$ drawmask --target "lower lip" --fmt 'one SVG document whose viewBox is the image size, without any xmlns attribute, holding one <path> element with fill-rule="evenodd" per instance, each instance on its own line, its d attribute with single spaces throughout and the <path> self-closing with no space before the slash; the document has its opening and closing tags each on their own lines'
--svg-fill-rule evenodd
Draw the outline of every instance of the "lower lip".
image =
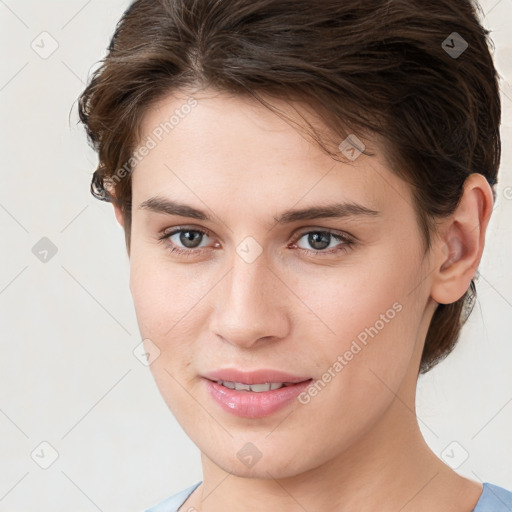
<svg viewBox="0 0 512 512">
<path fill-rule="evenodd" d="M 240 417 L 251 418 L 259 418 L 268 416 L 283 408 L 290 403 L 306 388 L 311 384 L 312 379 L 303 382 L 273 390 L 263 392 L 241 391 L 233 390 L 207 379 L 204 379 L 208 391 L 211 397 L 226 411 Z"/>
</svg>

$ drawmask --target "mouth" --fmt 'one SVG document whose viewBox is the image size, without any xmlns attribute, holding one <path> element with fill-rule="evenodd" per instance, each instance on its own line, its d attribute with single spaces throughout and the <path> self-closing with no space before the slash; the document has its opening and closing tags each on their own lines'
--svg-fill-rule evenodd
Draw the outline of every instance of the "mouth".
<svg viewBox="0 0 512 512">
<path fill-rule="evenodd" d="M 243 373 L 235 369 L 213 372 L 203 377 L 209 397 L 223 410 L 236 416 L 255 419 L 269 416 L 286 407 L 290 407 L 299 394 L 310 385 L 314 378 L 295 376 L 287 373 L 268 370 L 261 370 L 249 373 Z"/>
<path fill-rule="evenodd" d="M 207 379 L 217 383 L 224 384 L 231 389 L 243 390 L 247 390 L 246 386 L 274 385 L 279 387 L 296 384 L 311 379 L 311 376 L 301 376 L 282 371 L 269 369 L 259 369 L 251 371 L 242 371 L 235 368 L 226 368 L 215 370 L 201 375 Z M 256 387 L 253 391 L 259 391 Z M 235 388 L 238 384 L 239 388 Z"/>
<path fill-rule="evenodd" d="M 254 392 L 259 393 L 276 390 L 284 387 L 293 386 L 297 383 L 286 382 L 282 383 L 270 383 L 248 384 L 243 383 L 239 382 L 226 381 L 218 380 L 217 384 L 225 387 L 232 390 L 241 391 L 250 391 Z"/>
</svg>

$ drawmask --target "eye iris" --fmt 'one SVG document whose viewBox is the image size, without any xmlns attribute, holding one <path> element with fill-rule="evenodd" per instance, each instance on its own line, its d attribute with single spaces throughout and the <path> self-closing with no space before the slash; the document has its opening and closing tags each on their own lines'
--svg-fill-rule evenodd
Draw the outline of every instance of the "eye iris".
<svg viewBox="0 0 512 512">
<path fill-rule="evenodd" d="M 196 231 L 187 230 L 180 233 L 180 241 L 185 247 L 190 248 L 194 248 L 198 246 L 201 240 L 202 234 Z M 199 240 L 199 243 L 195 243 Z"/>
<path fill-rule="evenodd" d="M 308 243 L 314 248 L 319 250 L 324 249 L 328 247 L 330 243 L 330 239 L 331 235 L 328 233 L 318 232 L 314 232 L 309 234 L 308 239 Z"/>
</svg>

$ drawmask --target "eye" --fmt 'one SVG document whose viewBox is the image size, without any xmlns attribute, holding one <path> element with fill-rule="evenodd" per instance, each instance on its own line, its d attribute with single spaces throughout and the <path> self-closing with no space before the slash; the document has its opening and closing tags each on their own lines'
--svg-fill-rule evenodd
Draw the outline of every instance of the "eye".
<svg viewBox="0 0 512 512">
<path fill-rule="evenodd" d="M 170 252 L 187 255 L 198 254 L 208 243 L 203 244 L 204 240 L 210 238 L 205 230 L 180 227 L 164 233 L 159 238 L 159 240 L 167 242 Z"/>
<path fill-rule="evenodd" d="M 346 251 L 354 243 L 352 239 L 345 235 L 327 230 L 317 230 L 315 231 L 311 231 L 300 234 L 293 244 L 297 246 L 300 249 L 310 253 L 322 253 L 331 254 L 340 251 Z"/>
<path fill-rule="evenodd" d="M 184 248 L 193 249 L 199 247 L 205 236 L 208 236 L 204 232 L 196 230 L 185 229 L 183 230 L 175 231 L 168 235 L 168 239 L 175 244 L 183 244 Z M 173 241 L 173 237 L 178 237 L 176 238 Z"/>
</svg>

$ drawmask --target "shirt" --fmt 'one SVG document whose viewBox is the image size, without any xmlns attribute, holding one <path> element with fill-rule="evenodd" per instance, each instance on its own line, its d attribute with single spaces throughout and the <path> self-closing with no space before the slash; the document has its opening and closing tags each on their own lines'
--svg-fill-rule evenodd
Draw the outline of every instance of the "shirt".
<svg viewBox="0 0 512 512">
<path fill-rule="evenodd" d="M 473 511 L 474 512 L 512 512 L 512 492 L 498 486 L 488 483 L 483 483 L 483 491 Z M 201 483 L 198 483 L 170 497 L 148 509 L 144 512 L 178 512 L 178 509 Z M 191 506 L 189 510 L 184 510 L 179 512 L 196 512 Z"/>
</svg>

